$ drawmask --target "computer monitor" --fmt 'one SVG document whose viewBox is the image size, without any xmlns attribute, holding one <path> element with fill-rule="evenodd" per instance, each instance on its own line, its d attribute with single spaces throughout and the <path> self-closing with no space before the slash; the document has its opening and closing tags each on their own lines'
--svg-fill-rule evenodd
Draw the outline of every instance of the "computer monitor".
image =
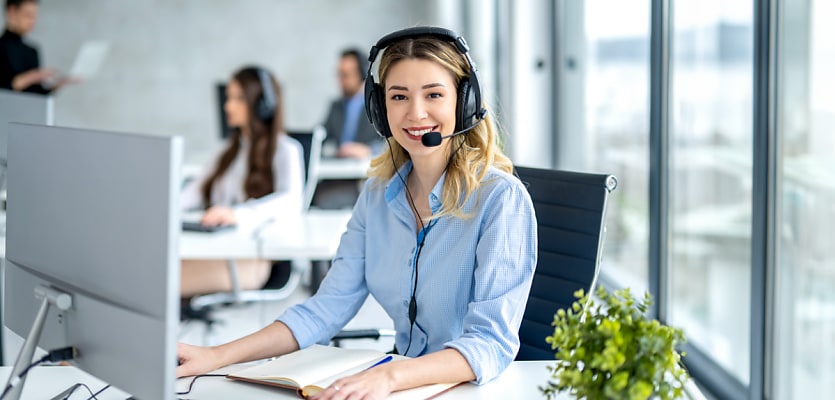
<svg viewBox="0 0 835 400">
<path fill-rule="evenodd" d="M 7 149 L 9 122 L 52 125 L 53 121 L 53 99 L 52 97 L 28 93 L 23 93 L 5 90 L 0 90 L 0 189 L 4 189 L 5 174 L 7 159 Z"/>
<path fill-rule="evenodd" d="M 171 399 L 175 398 L 176 336 L 179 320 L 179 191 L 183 138 L 117 133 L 48 126 L 11 124 L 8 159 L 8 196 L 4 305 L 5 325 L 23 337 L 27 336 L 41 305 L 35 294 L 36 289 L 48 288 L 71 295 L 72 303 L 70 310 L 60 312 L 51 307 L 37 345 L 46 350 L 69 346 L 77 348 L 79 355 L 72 363 L 104 381 L 141 399 Z"/>
<path fill-rule="evenodd" d="M 221 83 L 217 83 L 215 86 L 216 95 L 218 110 L 220 133 L 220 138 L 225 140 L 229 137 L 231 130 L 228 123 L 225 112 L 225 103 L 227 98 L 226 93 L 226 83 L 225 82 Z"/>
<path fill-rule="evenodd" d="M 53 98 L 37 94 L 23 93 L 0 89 L 0 209 L 5 207 L 5 194 L 6 162 L 9 122 L 15 122 L 52 125 L 53 121 Z M 4 330 L 0 328 L 0 364 L 5 360 L 4 353 Z M 5 235 L 5 222 L 0 220 L 0 236 Z M 2 294 L 2 288 L 0 288 L 0 294 Z"/>
</svg>

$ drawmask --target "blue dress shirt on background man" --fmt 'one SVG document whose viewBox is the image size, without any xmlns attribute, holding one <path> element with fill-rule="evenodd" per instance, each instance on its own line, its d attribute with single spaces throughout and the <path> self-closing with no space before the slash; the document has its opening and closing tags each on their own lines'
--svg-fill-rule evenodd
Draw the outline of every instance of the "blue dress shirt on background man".
<svg viewBox="0 0 835 400">
<path fill-rule="evenodd" d="M 359 119 L 361 114 L 364 116 L 363 108 L 364 102 L 364 92 L 359 92 L 351 97 L 343 100 L 343 105 L 345 112 L 345 116 L 342 128 L 342 133 L 339 139 L 341 144 L 355 141 Z"/>
<path fill-rule="evenodd" d="M 407 356 L 414 357 L 448 348 L 457 349 L 469 363 L 479 384 L 491 380 L 504 370 L 514 358 L 519 346 L 518 330 L 529 293 L 536 261 L 537 235 L 533 205 L 523 184 L 514 176 L 491 168 L 480 187 L 465 203 L 466 218 L 446 216 L 436 219 L 426 231 L 426 239 L 420 256 L 417 289 L 417 317 L 411 335 L 411 344 Z M 386 183 L 373 178 L 367 182 L 359 198 L 330 270 L 317 293 L 305 302 L 289 309 L 278 318 L 290 328 L 301 348 L 329 340 L 357 313 L 370 292 L 394 321 L 396 350 L 403 352 L 410 346 L 408 308 L 412 291 L 419 234 L 414 215 L 406 199 L 403 182 L 395 176 Z M 437 183 L 428 198 L 434 214 L 440 209 L 445 174 Z M 401 168 L 400 175 L 407 176 L 413 166 L 408 162 Z"/>
</svg>

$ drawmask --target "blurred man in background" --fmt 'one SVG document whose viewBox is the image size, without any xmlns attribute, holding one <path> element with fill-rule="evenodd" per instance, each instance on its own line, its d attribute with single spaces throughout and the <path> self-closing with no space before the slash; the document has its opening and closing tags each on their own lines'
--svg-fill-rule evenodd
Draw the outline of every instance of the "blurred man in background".
<svg viewBox="0 0 835 400">
<path fill-rule="evenodd" d="M 366 58 L 356 49 L 346 49 L 341 54 L 338 66 L 338 79 L 342 96 L 332 102 L 324 126 L 327 133 L 322 156 L 329 157 L 368 159 L 381 151 L 383 141 L 366 117 L 364 107 L 364 79 L 368 69 Z M 321 208 L 352 208 L 359 194 L 360 181 L 353 179 L 348 180 L 326 180 L 318 183 L 312 204 Z"/>
<path fill-rule="evenodd" d="M 73 84 L 74 80 L 67 77 L 56 78 L 56 70 L 41 67 L 37 48 L 23 42 L 23 37 L 33 30 L 37 19 L 38 11 L 38 5 L 37 0 L 6 0 L 5 7 L 5 29 L 0 39 L 0 89 L 4 89 L 41 94 L 48 94 L 69 83 Z"/>
</svg>

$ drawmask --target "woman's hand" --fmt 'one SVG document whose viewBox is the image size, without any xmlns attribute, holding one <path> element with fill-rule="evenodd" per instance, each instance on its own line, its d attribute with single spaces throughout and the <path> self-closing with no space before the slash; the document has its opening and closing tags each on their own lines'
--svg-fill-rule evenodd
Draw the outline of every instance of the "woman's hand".
<svg viewBox="0 0 835 400">
<path fill-rule="evenodd" d="M 385 399 L 394 389 L 394 381 L 391 366 L 396 363 L 390 363 L 390 364 L 373 368 L 348 377 L 341 378 L 333 383 L 327 389 L 310 398 L 316 400 L 328 400 L 359 399 L 368 400 Z"/>
<path fill-rule="evenodd" d="M 231 225 L 236 223 L 236 217 L 233 209 L 229 207 L 217 206 L 213 206 L 205 211 L 201 220 L 201 224 L 206 226 L 227 225 Z"/>
<path fill-rule="evenodd" d="M 340 146 L 337 152 L 337 156 L 341 158 L 346 158 L 367 159 L 372 156 L 372 152 L 371 147 L 362 143 L 348 142 L 341 145 Z"/>
<path fill-rule="evenodd" d="M 181 343 L 177 343 L 177 357 L 179 365 L 176 369 L 176 374 L 177 378 L 202 374 L 219 368 L 218 361 L 218 357 L 215 353 L 212 348 L 195 346 Z"/>
</svg>

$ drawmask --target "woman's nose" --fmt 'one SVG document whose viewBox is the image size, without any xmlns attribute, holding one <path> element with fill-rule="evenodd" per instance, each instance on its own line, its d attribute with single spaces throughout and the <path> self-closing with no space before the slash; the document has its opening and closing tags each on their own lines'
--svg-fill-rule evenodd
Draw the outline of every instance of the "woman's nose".
<svg viewBox="0 0 835 400">
<path fill-rule="evenodd" d="M 423 119 L 427 117 L 426 107 L 420 99 L 412 101 L 409 105 L 409 109 L 408 118 L 411 120 L 418 121 Z"/>
</svg>

